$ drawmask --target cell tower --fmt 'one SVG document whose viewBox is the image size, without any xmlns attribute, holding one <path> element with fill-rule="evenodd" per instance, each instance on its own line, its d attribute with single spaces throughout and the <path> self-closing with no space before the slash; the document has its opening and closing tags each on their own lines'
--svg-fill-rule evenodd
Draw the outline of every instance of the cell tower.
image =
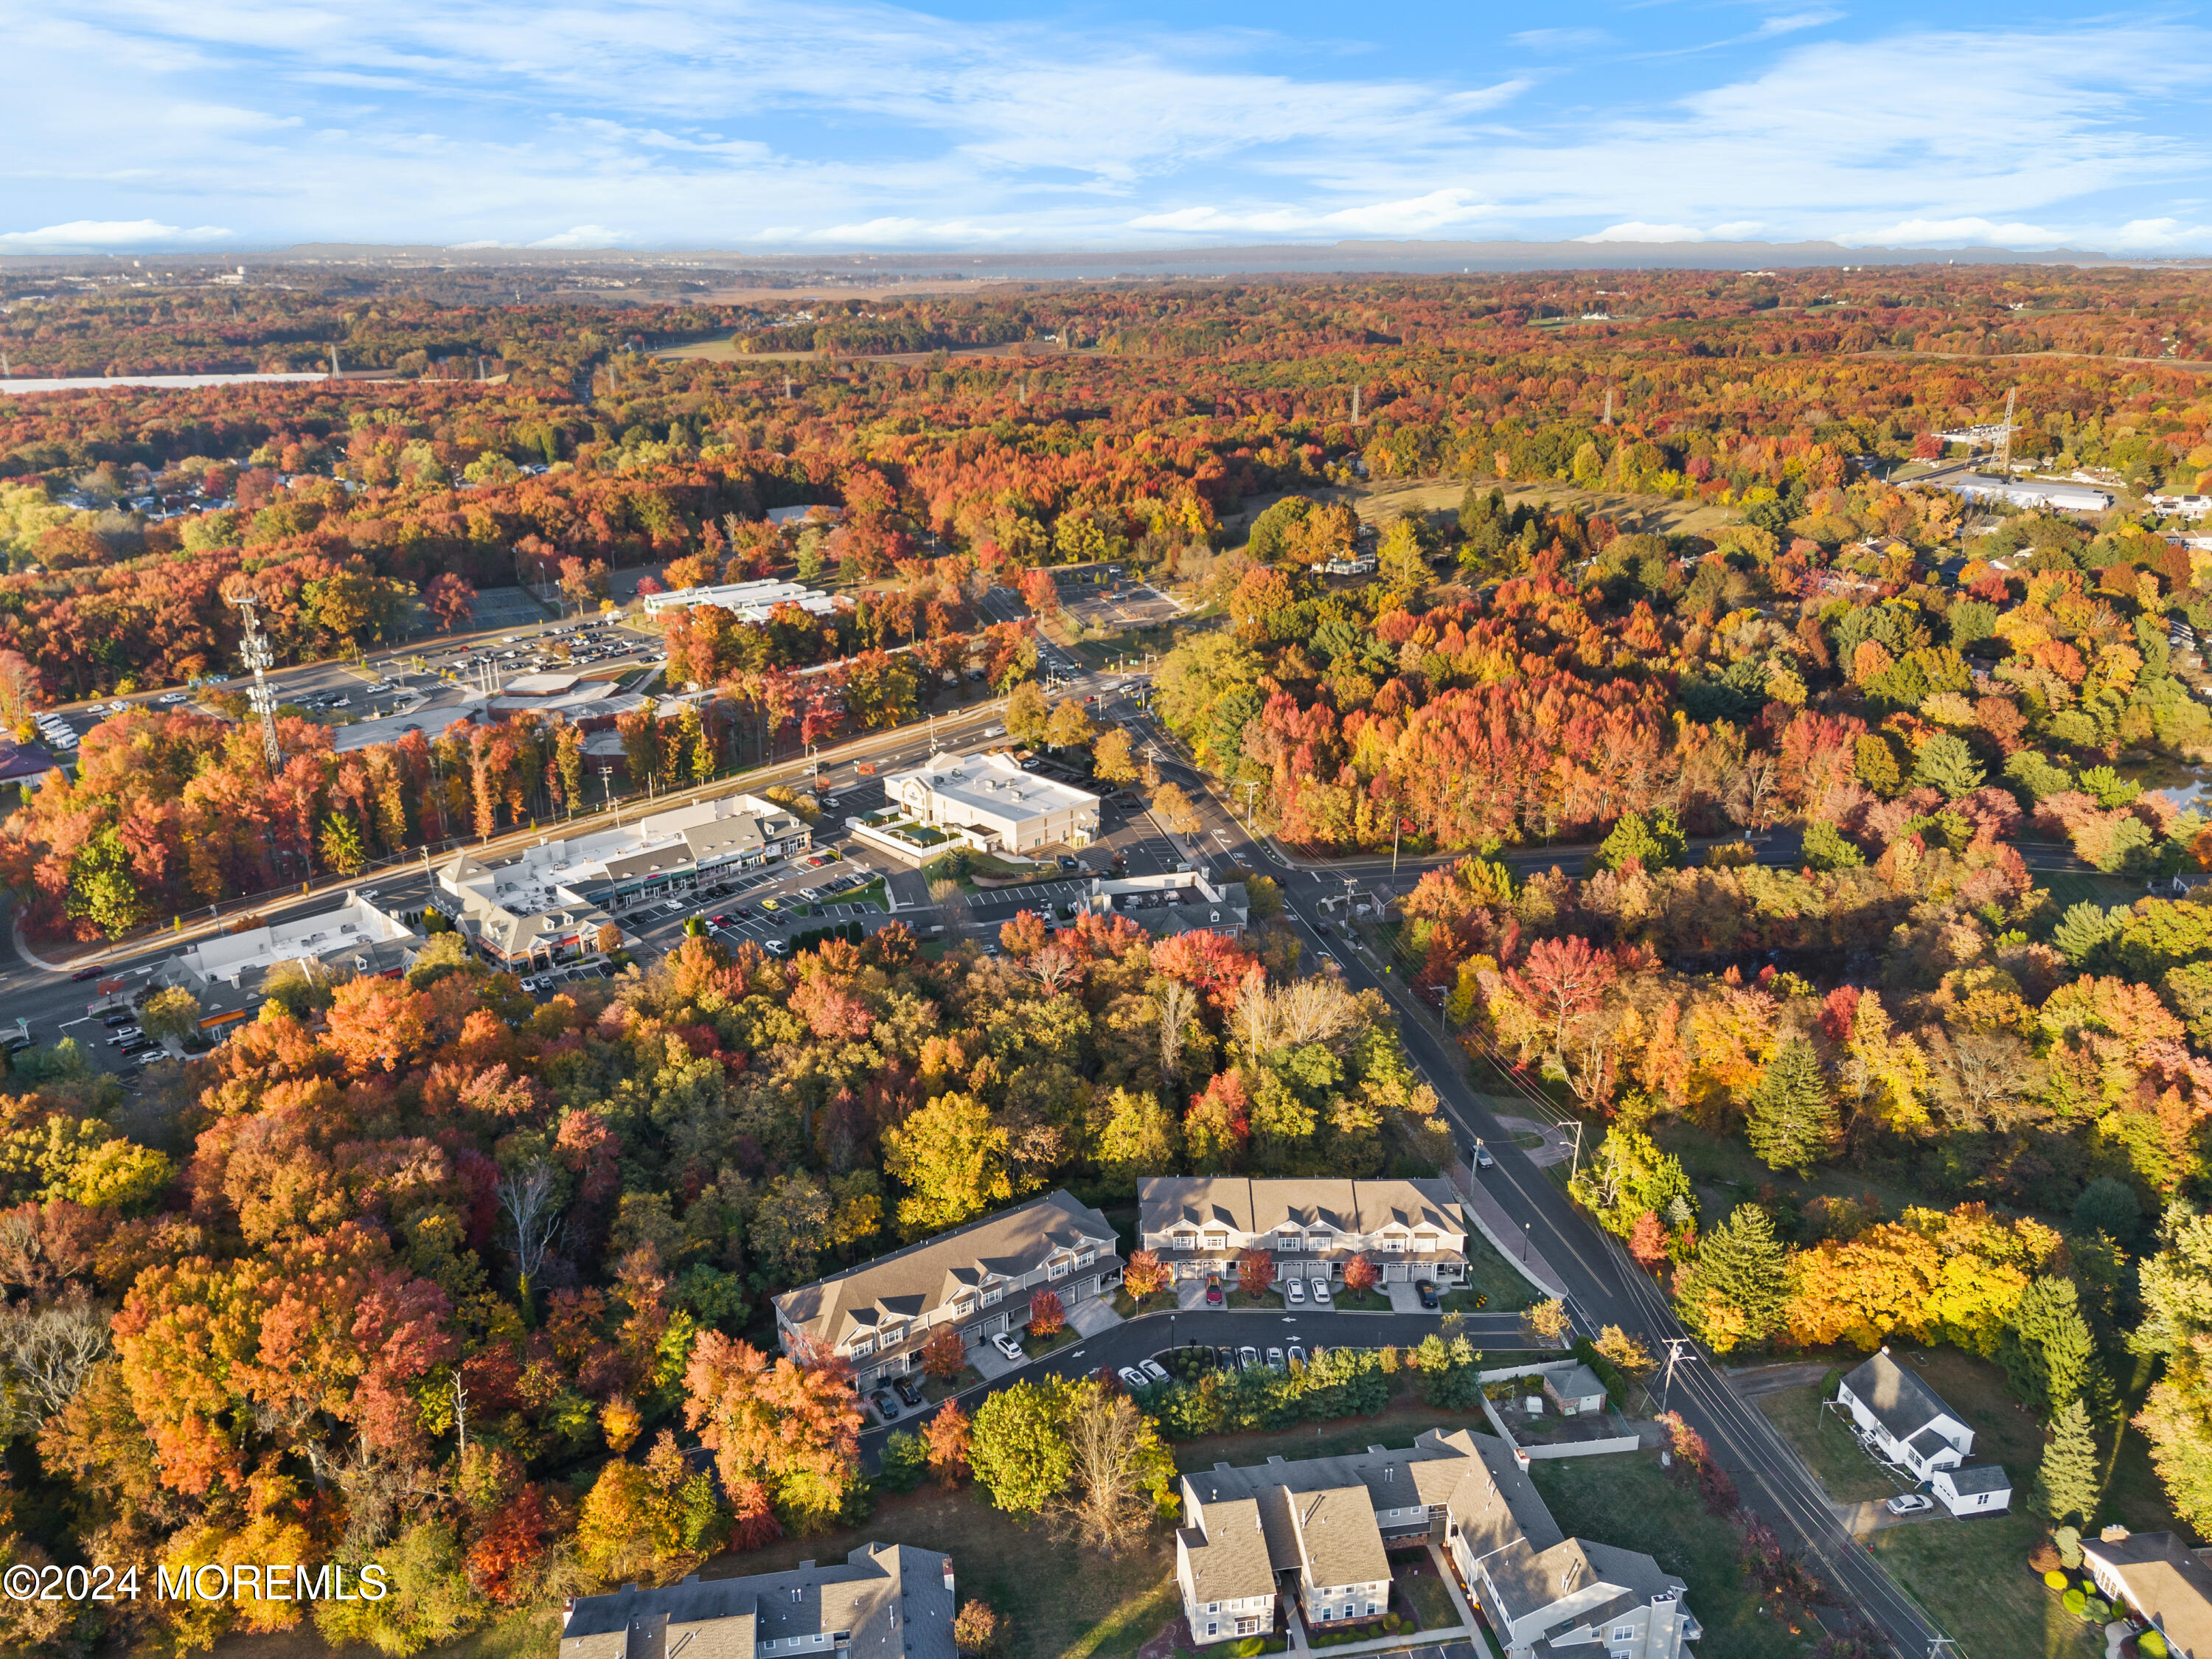
<svg viewBox="0 0 2212 1659">
<path fill-rule="evenodd" d="M 264 674 L 274 660 L 268 638 L 259 631 L 251 591 L 241 590 L 227 599 L 242 615 L 241 657 L 252 672 L 254 683 L 248 693 L 248 702 L 258 713 L 262 728 L 265 755 L 273 776 L 282 769 L 283 759 L 275 721 L 276 692 L 267 683 Z"/>
<path fill-rule="evenodd" d="M 1997 473 L 2002 477 L 2009 476 L 2014 416 L 2017 390 L 2017 386 L 2008 389 L 1997 451 Z"/>
</svg>

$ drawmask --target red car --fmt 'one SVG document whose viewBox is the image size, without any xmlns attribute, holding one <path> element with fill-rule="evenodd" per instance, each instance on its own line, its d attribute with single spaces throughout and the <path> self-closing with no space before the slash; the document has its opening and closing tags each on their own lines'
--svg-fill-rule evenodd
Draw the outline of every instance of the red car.
<svg viewBox="0 0 2212 1659">
<path fill-rule="evenodd" d="M 1207 1277 L 1206 1285 L 1206 1301 L 1208 1305 L 1218 1306 L 1224 1304 L 1224 1298 L 1219 1275 L 1210 1273 Z"/>
</svg>

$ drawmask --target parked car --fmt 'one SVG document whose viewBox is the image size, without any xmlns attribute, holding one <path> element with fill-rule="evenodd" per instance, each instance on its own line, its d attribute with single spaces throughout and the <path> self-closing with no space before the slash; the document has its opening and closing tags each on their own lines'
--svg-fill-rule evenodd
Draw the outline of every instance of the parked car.
<svg viewBox="0 0 2212 1659">
<path fill-rule="evenodd" d="M 1206 1283 L 1205 1299 L 1208 1305 L 1216 1306 L 1223 1305 L 1224 1299 L 1221 1279 L 1218 1273 L 1208 1273 Z"/>
<path fill-rule="evenodd" d="M 898 1405 L 889 1390 L 879 1388 L 870 1395 L 870 1403 L 882 1419 L 886 1422 L 896 1420 L 902 1414 Z"/>
<path fill-rule="evenodd" d="M 1286 1304 L 1294 1306 L 1303 1306 L 1306 1299 L 1304 1281 L 1299 1279 L 1292 1278 L 1284 1282 L 1284 1294 Z"/>
<path fill-rule="evenodd" d="M 1260 1355 L 1256 1347 L 1248 1345 L 1238 1348 L 1236 1358 L 1237 1365 L 1240 1370 L 1248 1370 L 1260 1363 Z"/>
<path fill-rule="evenodd" d="M 921 1386 L 911 1376 L 902 1376 L 894 1379 L 893 1386 L 901 1401 L 910 1408 L 921 1407 L 925 1401 Z"/>
<path fill-rule="evenodd" d="M 1328 1283 L 1325 1279 L 1316 1279 L 1310 1281 L 1310 1287 L 1313 1301 L 1316 1304 L 1325 1307 L 1331 1305 L 1331 1293 Z"/>
<path fill-rule="evenodd" d="M 1235 1364 L 1234 1352 L 1230 1346 L 1223 1346 L 1215 1350 L 1217 1369 L 1228 1370 Z"/>
<path fill-rule="evenodd" d="M 1156 1360 L 1148 1358 L 1141 1362 L 1139 1368 L 1149 1382 L 1155 1383 L 1164 1383 L 1170 1380 L 1169 1372 Z"/>
<path fill-rule="evenodd" d="M 1432 1282 L 1423 1279 L 1416 1281 L 1414 1288 L 1423 1309 L 1434 1310 L 1440 1307 L 1440 1300 L 1437 1287 Z"/>
<path fill-rule="evenodd" d="M 728 914 L 716 914 L 710 918 L 710 925 L 719 928 L 726 928 L 731 925 L 732 918 Z"/>
<path fill-rule="evenodd" d="M 110 1046 L 123 1046 L 143 1036 L 143 1029 L 133 1024 L 123 1026 L 106 1040 Z"/>
<path fill-rule="evenodd" d="M 1474 1149 L 1474 1159 L 1475 1167 L 1479 1170 L 1486 1170 L 1495 1167 L 1495 1160 L 1482 1144 L 1478 1141 Z"/>
<path fill-rule="evenodd" d="M 1286 1369 L 1285 1356 L 1283 1348 L 1272 1346 L 1267 1350 L 1267 1364 L 1269 1368 L 1279 1371 Z"/>
<path fill-rule="evenodd" d="M 132 1016 L 127 1013 L 118 1012 L 106 1017 L 103 1022 L 104 1026 L 112 1032 L 127 1026 L 132 1026 L 135 1023 Z"/>
<path fill-rule="evenodd" d="M 74 982 L 84 982 L 100 978 L 109 970 L 102 967 L 95 966 L 75 971 L 70 976 Z"/>
<path fill-rule="evenodd" d="M 1150 1380 L 1139 1370 L 1130 1365 L 1117 1369 L 1115 1375 L 1124 1386 L 1133 1391 L 1139 1391 L 1150 1386 Z"/>
<path fill-rule="evenodd" d="M 1899 1494 L 1887 1502 L 1885 1507 L 1892 1514 L 1900 1516 L 1917 1514 L 1931 1510 L 1934 1505 L 1934 1499 L 1927 1494 L 1917 1492 Z"/>
<path fill-rule="evenodd" d="M 1293 1344 L 1287 1348 L 1286 1356 L 1291 1362 L 1300 1366 L 1305 1365 L 1308 1362 L 1308 1356 L 1305 1349 L 1300 1345 Z"/>
<path fill-rule="evenodd" d="M 992 1339 L 992 1345 L 1002 1356 L 1011 1361 L 1019 1363 L 1026 1358 L 1025 1353 L 1017 1340 L 1008 1334 L 1001 1332 L 994 1334 Z"/>
<path fill-rule="evenodd" d="M 1057 857 L 1058 866 L 1064 871 L 1073 872 L 1079 867 L 1079 861 L 1072 855 L 1063 854 Z"/>
</svg>

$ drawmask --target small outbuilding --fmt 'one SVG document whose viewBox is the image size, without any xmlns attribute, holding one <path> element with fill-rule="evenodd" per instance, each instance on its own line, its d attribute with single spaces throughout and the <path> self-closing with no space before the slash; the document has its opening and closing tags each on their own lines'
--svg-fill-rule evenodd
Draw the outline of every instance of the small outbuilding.
<svg viewBox="0 0 2212 1659">
<path fill-rule="evenodd" d="M 1953 1516 L 1965 1517 L 2002 1513 L 2008 1510 L 2011 1491 L 2008 1477 L 2001 1464 L 1972 1463 L 1936 1470 L 1929 1481 L 1929 1490 Z"/>
</svg>

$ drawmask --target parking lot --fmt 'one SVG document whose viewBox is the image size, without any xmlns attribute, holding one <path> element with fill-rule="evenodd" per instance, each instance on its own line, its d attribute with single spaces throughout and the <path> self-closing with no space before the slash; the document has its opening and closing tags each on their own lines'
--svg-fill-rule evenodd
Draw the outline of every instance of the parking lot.
<svg viewBox="0 0 2212 1659">
<path fill-rule="evenodd" d="M 1112 587 L 1072 584 L 1060 589 L 1060 602 L 1063 610 L 1086 626 L 1109 629 L 1140 628 L 1159 626 L 1182 614 L 1181 606 L 1172 599 L 1148 584 L 1135 581 Z"/>
</svg>

